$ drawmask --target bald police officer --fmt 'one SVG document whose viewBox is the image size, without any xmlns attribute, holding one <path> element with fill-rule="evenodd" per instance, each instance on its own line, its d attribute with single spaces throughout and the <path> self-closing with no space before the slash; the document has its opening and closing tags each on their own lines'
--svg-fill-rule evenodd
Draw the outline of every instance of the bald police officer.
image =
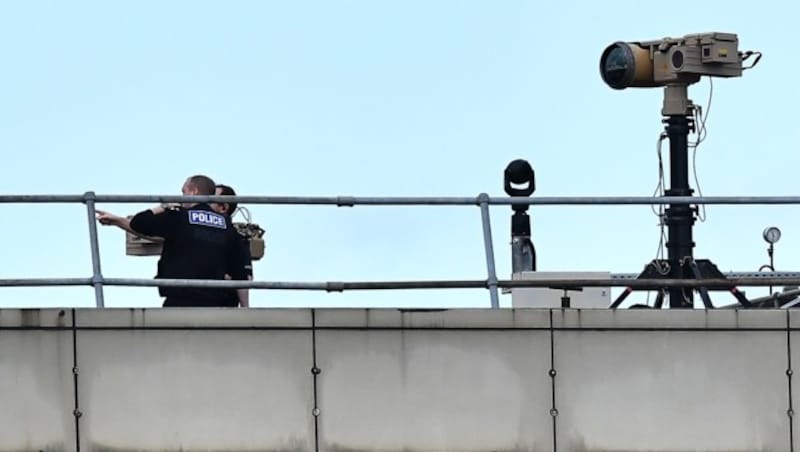
<svg viewBox="0 0 800 452">
<path fill-rule="evenodd" d="M 243 254 L 240 237 L 225 214 L 216 213 L 208 203 L 188 204 L 168 209 L 160 206 L 140 212 L 130 219 L 129 228 L 135 232 L 144 235 L 162 237 L 164 241 L 156 279 L 200 279 L 223 280 L 226 274 L 235 280 L 246 280 L 246 258 Z M 159 294 L 165 298 L 163 307 L 219 307 L 230 306 L 230 290 L 214 288 L 186 287 L 159 287 Z M 216 188 L 214 181 L 206 176 L 196 175 L 187 179 L 182 188 L 183 195 L 214 195 Z M 104 212 L 99 212 L 98 220 L 104 224 L 116 224 L 115 219 L 119 218 Z"/>
</svg>

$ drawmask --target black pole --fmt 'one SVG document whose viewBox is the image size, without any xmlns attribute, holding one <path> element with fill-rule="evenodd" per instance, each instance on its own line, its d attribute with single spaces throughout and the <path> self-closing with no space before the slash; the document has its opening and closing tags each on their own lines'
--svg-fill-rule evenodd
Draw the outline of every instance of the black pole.
<svg viewBox="0 0 800 452">
<path fill-rule="evenodd" d="M 683 265 L 684 262 L 689 263 L 693 257 L 693 249 L 695 245 L 692 234 L 692 228 L 695 222 L 693 209 L 687 204 L 670 204 L 665 213 L 665 223 L 668 228 L 668 240 L 666 245 L 670 267 L 670 278 L 680 279 L 686 276 Z M 681 115 L 669 115 L 665 120 L 665 127 L 670 143 L 670 188 L 665 192 L 665 196 L 693 196 L 689 183 L 688 137 L 691 125 L 691 121 L 688 115 Z M 670 308 L 692 308 L 692 289 L 686 290 L 682 288 L 669 288 L 669 300 Z"/>
<path fill-rule="evenodd" d="M 535 249 L 531 240 L 531 230 L 530 219 L 527 213 L 523 211 L 517 211 L 512 215 L 511 228 L 512 260 L 512 271 L 515 273 L 525 271 L 536 271 L 536 256 Z"/>
<path fill-rule="evenodd" d="M 527 213 L 529 206 L 524 204 L 512 205 L 513 214 L 511 220 L 512 273 L 517 273 L 525 271 L 536 271 L 536 258 L 535 249 L 531 240 L 531 231 L 530 218 Z M 509 196 L 530 196 L 535 190 L 535 174 L 531 165 L 526 160 L 517 159 L 509 163 L 504 172 L 504 189 Z"/>
<path fill-rule="evenodd" d="M 769 243 L 768 253 L 770 261 L 770 268 L 773 273 L 775 272 L 774 261 L 773 254 L 774 256 L 774 243 Z M 771 284 L 769 287 L 769 292 L 771 296 L 773 293 L 773 287 Z"/>
</svg>

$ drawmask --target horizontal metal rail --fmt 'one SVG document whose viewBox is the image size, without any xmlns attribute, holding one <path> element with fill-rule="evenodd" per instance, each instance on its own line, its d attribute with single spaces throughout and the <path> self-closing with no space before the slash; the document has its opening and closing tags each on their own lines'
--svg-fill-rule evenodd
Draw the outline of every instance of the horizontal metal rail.
<svg viewBox="0 0 800 452">
<path fill-rule="evenodd" d="M 399 281 L 307 282 L 240 281 L 186 279 L 104 278 L 101 283 L 105 286 L 171 287 L 233 288 L 268 289 L 273 290 L 303 290 L 336 292 L 358 290 L 419 289 L 454 289 L 489 288 L 493 283 L 488 280 L 433 280 Z M 782 284 L 787 285 L 800 285 L 800 277 L 745 277 L 726 279 L 620 279 L 616 278 L 598 279 L 567 279 L 563 278 L 528 280 L 497 280 L 496 285 L 501 288 L 535 288 L 574 289 L 586 287 L 629 287 L 635 289 L 654 289 L 668 287 L 704 288 L 720 290 L 725 290 L 735 287 L 765 286 Z M 91 278 L 30 278 L 26 279 L 0 279 L 0 286 L 30 287 L 37 286 L 89 286 L 96 282 Z"/>
<path fill-rule="evenodd" d="M 794 279 L 800 279 L 800 272 L 787 271 L 781 272 L 740 272 L 728 272 L 723 274 L 728 278 L 755 278 L 760 279 L 771 278 L 774 280 L 780 281 L 784 283 L 789 280 Z M 609 278 L 621 280 L 629 280 L 636 279 L 639 275 L 636 273 L 612 273 Z"/>
<path fill-rule="evenodd" d="M 93 284 L 93 278 L 9 278 L 5 279 L 0 279 L 0 287 L 26 287 L 49 286 L 85 286 Z"/>
<path fill-rule="evenodd" d="M 670 197 L 631 197 L 627 196 L 609 197 L 495 197 L 483 198 L 479 195 L 474 197 L 362 197 L 340 196 L 331 197 L 275 196 L 192 196 L 170 195 L 96 195 L 87 193 L 83 195 L 0 195 L 0 203 L 84 203 L 91 199 L 96 203 L 112 203 L 211 202 L 233 202 L 253 204 L 292 205 L 329 205 L 349 207 L 359 205 L 384 206 L 454 206 L 463 205 L 478 206 L 484 201 L 490 205 L 640 205 L 666 204 L 688 204 L 729 205 L 760 204 L 777 205 L 800 204 L 800 196 L 740 196 Z"/>
<path fill-rule="evenodd" d="M 728 279 L 637 279 L 638 274 L 612 274 L 608 279 L 568 279 L 496 280 L 488 205 L 495 205 L 645 205 L 668 204 L 710 204 L 723 205 L 766 204 L 777 205 L 800 204 L 800 196 L 653 197 L 491 197 L 484 193 L 474 197 L 365 197 L 343 196 L 320 197 L 308 196 L 195 196 L 169 195 L 97 195 L 93 191 L 79 195 L 0 195 L 0 203 L 85 203 L 88 215 L 93 271 L 92 278 L 14 278 L 0 279 L 0 287 L 63 286 L 94 286 L 98 307 L 104 307 L 102 286 L 179 287 L 235 288 L 283 290 L 315 290 L 333 292 L 349 290 L 428 289 L 465 289 L 476 288 L 489 289 L 493 308 L 498 307 L 497 288 L 532 287 L 566 289 L 574 290 L 585 287 L 628 287 L 634 289 L 654 289 L 670 287 L 705 288 L 712 290 L 723 290 L 741 286 L 800 285 L 800 272 L 765 273 L 753 272 L 728 273 Z M 341 207 L 366 206 L 479 206 L 481 211 L 488 278 L 484 280 L 378 281 L 322 282 L 221 281 L 217 280 L 168 279 L 104 278 L 101 271 L 97 230 L 94 217 L 94 209 L 98 203 L 166 203 L 233 202 L 252 204 L 287 205 L 329 205 Z"/>
</svg>

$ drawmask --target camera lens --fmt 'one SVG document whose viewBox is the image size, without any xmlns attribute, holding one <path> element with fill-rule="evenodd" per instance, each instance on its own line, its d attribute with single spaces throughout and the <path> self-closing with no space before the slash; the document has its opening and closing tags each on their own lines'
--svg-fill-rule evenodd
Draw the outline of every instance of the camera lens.
<svg viewBox="0 0 800 452">
<path fill-rule="evenodd" d="M 678 50 L 676 50 L 672 55 L 671 59 L 672 63 L 672 66 L 676 69 L 680 69 L 683 67 L 684 61 L 684 55 L 682 51 Z"/>
<path fill-rule="evenodd" d="M 604 81 L 611 87 L 615 89 L 622 89 L 627 87 L 633 81 L 635 70 L 635 63 L 633 54 L 628 45 L 621 43 L 615 43 L 610 46 L 603 52 L 600 63 L 601 74 Z"/>
</svg>

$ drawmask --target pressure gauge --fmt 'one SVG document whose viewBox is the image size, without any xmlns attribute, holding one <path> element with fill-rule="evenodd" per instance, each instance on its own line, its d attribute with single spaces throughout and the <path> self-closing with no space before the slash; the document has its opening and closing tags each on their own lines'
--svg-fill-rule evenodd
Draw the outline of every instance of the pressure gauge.
<svg viewBox="0 0 800 452">
<path fill-rule="evenodd" d="M 771 244 L 775 243 L 779 240 L 781 236 L 781 232 L 778 228 L 773 226 L 774 227 L 767 227 L 763 232 L 763 237 L 765 241 Z"/>
</svg>

